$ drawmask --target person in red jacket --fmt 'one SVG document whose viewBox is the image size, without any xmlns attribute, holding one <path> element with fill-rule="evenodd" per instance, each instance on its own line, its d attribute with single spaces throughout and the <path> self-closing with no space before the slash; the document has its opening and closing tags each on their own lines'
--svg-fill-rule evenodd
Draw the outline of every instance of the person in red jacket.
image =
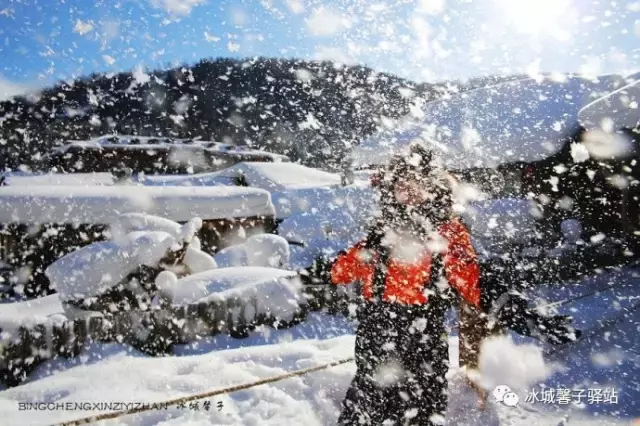
<svg viewBox="0 0 640 426">
<path fill-rule="evenodd" d="M 451 178 L 442 170 L 434 166 L 431 152 L 416 144 L 407 155 L 395 158 L 378 180 L 381 207 L 379 216 L 365 239 L 337 256 L 330 266 L 330 280 L 339 286 L 360 281 L 364 302 L 358 309 L 359 324 L 356 332 L 355 353 L 357 372 L 346 394 L 339 420 L 339 425 L 422 425 L 439 424 L 444 418 L 447 401 L 448 338 L 444 325 L 445 312 L 460 296 L 469 304 L 483 311 L 483 294 L 480 284 L 480 268 L 468 228 L 453 213 Z"/>
</svg>

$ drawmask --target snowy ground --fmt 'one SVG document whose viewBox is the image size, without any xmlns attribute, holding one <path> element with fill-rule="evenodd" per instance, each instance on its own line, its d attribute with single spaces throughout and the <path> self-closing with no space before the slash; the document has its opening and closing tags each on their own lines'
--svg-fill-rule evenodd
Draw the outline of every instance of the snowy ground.
<svg viewBox="0 0 640 426">
<path fill-rule="evenodd" d="M 28 411 L 19 409 L 20 402 L 156 402 L 180 396 L 241 384 L 353 356 L 354 324 L 352 320 L 314 312 L 306 322 L 289 330 L 260 329 L 244 340 L 222 336 L 205 338 L 197 343 L 176 347 L 174 357 L 148 358 L 124 345 L 112 344 L 94 345 L 74 360 L 54 360 L 41 365 L 26 384 L 0 392 L 0 410 L 3 414 L 3 424 L 41 425 L 78 418 L 97 413 L 88 411 Z M 640 416 L 638 374 L 640 347 L 636 339 L 640 316 L 635 312 L 608 329 L 600 330 L 580 343 L 548 356 L 545 364 L 540 363 L 541 349 L 526 339 L 500 340 L 492 343 L 490 353 L 484 356 L 485 375 L 494 381 L 512 385 L 527 383 L 527 388 L 516 390 L 521 404 L 511 408 L 493 401 L 484 412 L 479 410 L 476 395 L 460 381 L 457 368 L 457 336 L 451 335 L 450 425 L 558 425 L 566 415 L 570 425 L 623 425 Z M 280 425 L 285 424 L 330 425 L 335 423 L 340 409 L 340 404 L 354 371 L 353 362 L 314 373 L 199 401 L 199 409 L 175 407 L 122 417 L 104 423 L 133 425 L 178 424 L 209 425 Z M 615 287 L 564 306 L 561 310 L 572 313 L 581 329 L 590 330 L 598 327 L 598 320 L 614 317 L 636 303 L 640 270 L 629 269 L 615 274 L 604 274 L 579 283 L 545 287 L 541 292 L 548 302 L 621 283 Z M 530 390 L 539 389 L 542 382 L 554 388 L 585 389 L 584 406 L 524 402 Z M 586 389 L 614 387 L 618 393 L 618 404 L 587 404 Z M 562 366 L 562 370 L 544 377 Z M 211 404 L 207 411 L 205 401 Z"/>
</svg>

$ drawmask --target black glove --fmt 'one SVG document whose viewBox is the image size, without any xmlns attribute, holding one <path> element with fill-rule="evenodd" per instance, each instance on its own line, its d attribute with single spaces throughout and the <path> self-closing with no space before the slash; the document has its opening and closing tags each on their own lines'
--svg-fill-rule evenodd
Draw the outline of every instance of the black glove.
<svg viewBox="0 0 640 426">
<path fill-rule="evenodd" d="M 540 339 L 549 343 L 559 345 L 569 343 L 578 339 L 582 334 L 580 330 L 576 329 L 572 326 L 572 317 L 563 315 L 552 315 L 548 316 L 542 315 L 534 311 L 529 311 L 530 315 L 530 320 L 537 335 Z"/>
<path fill-rule="evenodd" d="M 383 223 L 375 223 L 369 230 L 366 237 L 363 241 L 363 245 L 365 249 L 377 249 L 379 248 L 383 238 L 385 235 L 385 231 Z"/>
<path fill-rule="evenodd" d="M 580 337 L 581 332 L 572 326 L 572 317 L 563 315 L 544 315 L 532 309 L 527 309 L 527 300 L 518 294 L 508 293 L 504 293 L 496 303 L 494 310 L 494 314 L 497 324 L 510 329 L 521 335 L 538 338 L 543 341 L 553 344 L 565 344 L 576 340 Z"/>
<path fill-rule="evenodd" d="M 298 270 L 298 272 L 302 280 L 303 284 L 310 285 L 331 284 L 331 277 L 330 273 L 334 260 L 335 259 L 330 259 L 324 256 L 318 256 L 309 267 Z"/>
</svg>

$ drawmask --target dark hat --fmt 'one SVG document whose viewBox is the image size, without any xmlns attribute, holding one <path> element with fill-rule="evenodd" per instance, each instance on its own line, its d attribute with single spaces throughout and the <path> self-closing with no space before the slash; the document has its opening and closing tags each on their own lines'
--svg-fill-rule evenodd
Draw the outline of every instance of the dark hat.
<svg viewBox="0 0 640 426">
<path fill-rule="evenodd" d="M 408 152 L 395 155 L 389 162 L 386 168 L 379 176 L 380 186 L 389 185 L 394 185 L 400 179 L 405 179 L 412 176 L 424 178 L 432 174 L 435 168 L 433 163 L 435 156 L 433 151 L 421 144 L 415 143 L 409 147 Z"/>
<path fill-rule="evenodd" d="M 429 218 L 433 224 L 449 219 L 452 213 L 453 201 L 453 184 L 448 173 L 443 169 L 436 165 L 433 151 L 421 144 L 410 145 L 408 152 L 392 157 L 387 166 L 380 174 L 377 183 L 380 191 L 381 213 L 384 221 L 395 222 L 410 221 L 405 216 L 411 212 L 425 218 Z M 408 180 L 419 180 L 424 188 L 430 195 L 429 199 L 419 206 L 405 206 L 395 200 L 394 189 L 397 183 Z"/>
</svg>

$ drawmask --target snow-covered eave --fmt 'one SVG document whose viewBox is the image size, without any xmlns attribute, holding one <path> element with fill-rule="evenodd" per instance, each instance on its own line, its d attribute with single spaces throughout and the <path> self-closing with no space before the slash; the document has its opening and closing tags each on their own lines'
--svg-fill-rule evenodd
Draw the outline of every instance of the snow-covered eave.
<svg viewBox="0 0 640 426">
<path fill-rule="evenodd" d="M 179 222 L 184 222 L 194 217 L 200 217 L 204 220 L 239 218 L 263 216 L 274 216 L 275 212 L 269 192 L 261 189 L 240 187 L 138 186 L 103 186 L 99 187 L 65 186 L 14 186 L 0 187 L 0 223 L 37 223 L 108 224 L 116 214 L 139 212 L 163 217 Z"/>
</svg>

